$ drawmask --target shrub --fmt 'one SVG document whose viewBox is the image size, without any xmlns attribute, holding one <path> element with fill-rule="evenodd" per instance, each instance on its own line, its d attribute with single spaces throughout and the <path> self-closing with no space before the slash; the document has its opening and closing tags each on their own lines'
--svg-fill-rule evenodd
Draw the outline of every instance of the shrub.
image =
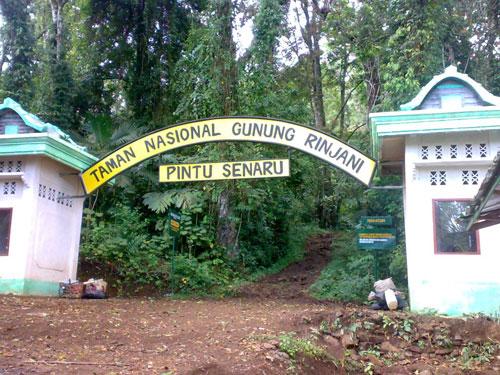
<svg viewBox="0 0 500 375">
<path fill-rule="evenodd" d="M 338 236 L 333 243 L 333 258 L 329 265 L 323 270 L 320 276 L 310 288 L 309 291 L 315 298 L 332 300 L 361 302 L 366 300 L 366 296 L 372 288 L 374 280 L 372 271 L 373 265 L 373 255 L 357 250 L 353 232 L 346 232 Z"/>
<path fill-rule="evenodd" d="M 168 272 L 168 263 L 166 257 L 168 246 L 166 239 L 158 235 L 151 236 L 148 232 L 149 221 L 142 218 L 138 211 L 126 206 L 118 204 L 110 210 L 107 217 L 101 213 L 86 209 L 84 213 L 84 225 L 82 231 L 82 241 L 80 251 L 80 261 L 96 265 L 97 264 L 110 271 L 118 284 L 141 285 L 153 285 L 161 289 L 167 284 Z"/>
</svg>

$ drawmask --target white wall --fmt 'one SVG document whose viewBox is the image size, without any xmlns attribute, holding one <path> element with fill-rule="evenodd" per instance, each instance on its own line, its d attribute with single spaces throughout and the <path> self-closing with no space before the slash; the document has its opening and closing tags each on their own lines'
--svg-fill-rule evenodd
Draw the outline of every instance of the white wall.
<svg viewBox="0 0 500 375">
<path fill-rule="evenodd" d="M 446 134 L 410 136 L 406 137 L 405 166 L 405 228 L 411 309 L 416 310 L 431 308 L 444 313 L 455 314 L 462 312 L 482 311 L 492 313 L 500 309 L 500 224 L 479 231 L 480 245 L 480 254 L 435 254 L 433 216 L 433 199 L 471 199 L 475 196 L 487 170 L 500 147 L 500 131 L 490 131 L 456 135 L 452 133 Z M 430 182 L 430 171 L 446 171 L 446 184 L 433 186 Z M 479 182 L 473 185 L 471 178 L 468 185 L 463 185 L 462 174 L 464 170 L 479 172 Z M 453 143 L 458 146 L 458 153 L 455 159 L 450 158 L 450 147 Z M 442 145 L 443 153 L 441 160 L 436 158 L 435 145 Z M 467 158 L 465 154 L 465 144 L 472 144 L 472 157 Z M 487 146 L 487 156 L 480 157 L 479 147 L 481 143 Z M 422 148 L 425 144 L 429 149 L 428 160 L 422 160 Z"/>
<path fill-rule="evenodd" d="M 77 264 L 83 205 L 83 199 L 79 198 L 67 199 L 60 199 L 64 196 L 82 195 L 81 185 L 77 176 L 73 175 L 76 171 L 52 160 L 41 156 L 36 161 L 38 174 L 34 193 L 36 202 L 36 213 L 34 218 L 35 228 L 31 250 L 26 274 L 27 278 L 48 281 L 61 281 L 69 279 L 76 279 Z"/>
<path fill-rule="evenodd" d="M 28 158 L 20 156 L 0 157 L 0 163 L 3 163 L 2 173 L 0 171 L 0 208 L 12 208 L 12 216 L 9 249 L 9 256 L 0 256 L 0 279 L 21 279 L 25 277 L 27 258 L 27 250 L 31 244 L 30 238 L 34 228 L 33 217 L 31 213 L 32 208 L 35 204 L 32 192 L 34 179 L 36 174 L 33 164 L 28 161 Z M 12 183 L 15 183 L 15 194 L 12 194 L 13 189 Z"/>
<path fill-rule="evenodd" d="M 83 195 L 83 192 L 76 171 L 51 159 L 41 156 L 26 156 L 22 157 L 9 157 L 0 159 L 5 161 L 12 160 L 16 162 L 20 159 L 23 163 L 22 170 L 23 174 L 22 181 L 19 177 L 0 180 L 0 207 L 13 207 L 9 255 L 0 257 L 0 279 L 27 279 L 46 282 L 57 282 L 76 278 L 80 234 L 83 205 L 83 198 L 74 198 L 69 200 L 61 199 L 63 194 L 67 196 Z M 2 195 L 3 181 L 16 181 L 16 195 Z M 60 175 L 70 172 L 74 175 Z"/>
</svg>

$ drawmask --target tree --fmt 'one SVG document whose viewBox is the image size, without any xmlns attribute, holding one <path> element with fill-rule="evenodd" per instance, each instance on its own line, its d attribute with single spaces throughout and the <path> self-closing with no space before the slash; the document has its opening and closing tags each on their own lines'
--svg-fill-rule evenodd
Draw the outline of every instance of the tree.
<svg viewBox="0 0 500 375">
<path fill-rule="evenodd" d="M 462 66 L 464 71 L 480 82 L 495 95 L 500 95 L 500 76 L 498 73 L 500 66 L 500 54 L 498 53 L 499 33 L 500 28 L 499 23 L 500 4 L 498 0 L 477 0 L 469 1 L 461 0 L 456 7 L 457 18 L 459 17 L 466 22 L 466 28 L 471 45 L 467 50 L 468 55 Z"/>
<path fill-rule="evenodd" d="M 33 35 L 33 26 L 30 20 L 30 14 L 31 0 L 4 0 L 0 2 L 0 11 L 4 20 L 4 24 L 1 30 L 2 41 L 2 54 L 0 58 L 0 66 L 1 88 L 2 96 L 9 96 L 23 105 L 29 106 L 34 95 L 33 80 L 33 76 L 36 68 L 34 51 L 35 45 L 35 39 Z M 5 63 L 7 66 L 4 72 L 3 68 Z"/>
</svg>

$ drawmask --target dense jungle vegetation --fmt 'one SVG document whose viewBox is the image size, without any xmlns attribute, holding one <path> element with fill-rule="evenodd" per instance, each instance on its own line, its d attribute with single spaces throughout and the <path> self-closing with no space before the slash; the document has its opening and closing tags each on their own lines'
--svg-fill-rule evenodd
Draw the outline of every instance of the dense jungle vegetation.
<svg viewBox="0 0 500 375">
<path fill-rule="evenodd" d="M 496 95 L 500 94 L 498 47 L 498 0 L 247 0 L 1 0 L 0 99 L 11 96 L 29 111 L 61 128 L 98 157 L 142 134 L 177 122 L 221 115 L 255 115 L 281 118 L 321 129 L 370 154 L 371 148 L 367 122 L 370 111 L 394 110 L 412 98 L 425 83 L 452 63 Z M 356 299 L 365 294 L 373 280 L 370 254 L 355 250 L 352 233 L 360 215 L 394 215 L 398 228 L 399 246 L 383 259 L 385 274 L 391 274 L 402 287 L 406 277 L 401 190 L 368 190 L 349 177 L 298 151 L 291 152 L 291 178 L 282 179 L 166 184 L 158 183 L 158 165 L 168 163 L 226 161 L 286 157 L 288 150 L 278 146 L 227 143 L 195 146 L 157 157 L 130 170 L 85 200 L 80 259 L 82 267 L 93 275 L 108 277 L 123 292 L 142 287 L 163 292 L 175 285 L 176 291 L 189 293 L 227 291 L 235 282 L 276 270 L 299 258 L 306 235 L 321 230 L 337 230 L 347 250 L 327 272 L 336 279 L 334 288 L 322 279 L 313 286 L 313 294 L 344 300 Z M 176 255 L 172 254 L 172 240 L 165 226 L 168 208 L 177 207 L 182 213 L 182 228 Z M 377 185 L 400 185 L 398 176 L 376 177 Z M 175 263 L 175 274 L 171 273 L 172 259 Z"/>
</svg>

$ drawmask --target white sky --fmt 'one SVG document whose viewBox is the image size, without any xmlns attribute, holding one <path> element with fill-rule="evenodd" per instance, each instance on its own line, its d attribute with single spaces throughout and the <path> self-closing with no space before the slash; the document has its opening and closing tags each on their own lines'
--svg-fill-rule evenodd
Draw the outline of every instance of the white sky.
<svg viewBox="0 0 500 375">
<path fill-rule="evenodd" d="M 281 64 L 287 66 L 292 66 L 297 63 L 298 57 L 295 51 L 291 51 L 290 45 L 298 46 L 298 53 L 303 54 L 307 52 L 306 46 L 303 42 L 300 30 L 300 26 L 304 26 L 305 21 L 302 15 L 302 12 L 297 0 L 292 0 L 290 4 L 286 18 L 286 21 L 290 27 L 291 31 L 291 36 L 281 36 L 278 47 L 278 59 Z M 253 40 L 253 27 L 254 23 L 252 18 L 242 24 L 243 15 L 239 14 L 235 18 L 233 26 L 234 28 L 234 37 L 237 47 L 237 58 L 241 57 L 250 46 Z M 326 46 L 326 40 L 322 40 L 320 44 L 322 49 Z M 259 0 L 250 0 L 250 4 L 256 4 Z M 297 14 L 296 9 L 298 9 L 300 20 L 297 19 Z"/>
<path fill-rule="evenodd" d="M 292 0 L 287 17 L 287 21 L 292 27 L 292 35 L 290 39 L 287 37 L 281 37 L 278 49 L 279 60 L 283 65 L 290 66 L 294 65 L 297 61 L 296 53 L 290 53 L 290 44 L 295 44 L 299 40 L 299 53 L 306 53 L 305 45 L 301 42 L 301 38 L 299 25 L 297 18 L 295 8 L 298 7 L 296 0 Z M 243 13 L 236 16 L 234 23 L 234 38 L 237 45 L 237 57 L 241 57 L 250 46 L 253 40 L 253 25 L 254 27 L 253 17 L 242 23 Z M 248 0 L 248 5 L 254 4 L 258 3 L 259 0 Z M 3 18 L 0 14 L 0 28 L 3 24 Z M 299 7 L 299 13 L 301 13 Z"/>
</svg>

